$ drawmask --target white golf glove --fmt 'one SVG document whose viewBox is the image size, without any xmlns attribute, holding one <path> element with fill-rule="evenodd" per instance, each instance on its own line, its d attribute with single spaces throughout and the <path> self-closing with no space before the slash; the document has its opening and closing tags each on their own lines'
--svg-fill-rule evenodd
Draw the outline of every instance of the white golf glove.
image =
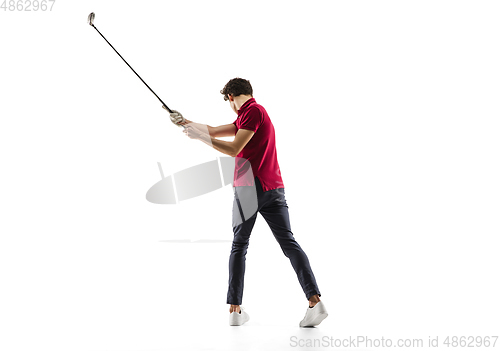
<svg viewBox="0 0 500 351">
<path fill-rule="evenodd" d="M 171 110 L 173 111 L 170 114 L 170 118 L 172 122 L 173 123 L 178 126 L 180 127 L 183 126 L 179 123 L 183 123 L 185 122 L 185 118 L 183 117 L 181 113 L 175 110 Z"/>
</svg>

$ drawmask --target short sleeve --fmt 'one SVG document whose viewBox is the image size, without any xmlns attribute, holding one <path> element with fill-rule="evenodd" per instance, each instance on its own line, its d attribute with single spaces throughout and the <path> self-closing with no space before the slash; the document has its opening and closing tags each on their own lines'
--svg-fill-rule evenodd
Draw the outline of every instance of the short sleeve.
<svg viewBox="0 0 500 351">
<path fill-rule="evenodd" d="M 255 107 L 249 109 L 247 113 L 243 116 L 242 115 L 239 129 L 243 129 L 250 130 L 254 132 L 256 132 L 261 124 L 263 119 L 263 114 L 260 110 L 259 108 Z"/>
<path fill-rule="evenodd" d="M 235 136 L 238 130 L 237 123 L 237 119 L 231 124 L 234 124 L 236 128 L 235 131 Z"/>
</svg>

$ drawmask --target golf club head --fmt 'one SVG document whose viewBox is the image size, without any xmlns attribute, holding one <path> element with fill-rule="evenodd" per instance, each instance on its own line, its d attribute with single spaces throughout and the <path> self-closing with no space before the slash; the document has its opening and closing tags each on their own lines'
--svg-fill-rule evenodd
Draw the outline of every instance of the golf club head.
<svg viewBox="0 0 500 351">
<path fill-rule="evenodd" d="M 95 17 L 95 13 L 91 12 L 93 13 L 90 13 L 88 17 L 88 21 L 89 25 L 93 26 L 94 19 Z"/>
</svg>

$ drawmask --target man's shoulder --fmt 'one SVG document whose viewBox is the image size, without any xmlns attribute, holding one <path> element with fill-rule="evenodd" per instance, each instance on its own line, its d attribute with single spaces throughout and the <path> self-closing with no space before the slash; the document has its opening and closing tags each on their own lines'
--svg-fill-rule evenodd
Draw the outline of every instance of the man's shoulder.
<svg viewBox="0 0 500 351">
<path fill-rule="evenodd" d="M 246 112 L 249 113 L 254 113 L 258 112 L 263 114 L 267 114 L 267 112 L 263 106 L 257 103 L 252 103 L 248 108 Z"/>
</svg>

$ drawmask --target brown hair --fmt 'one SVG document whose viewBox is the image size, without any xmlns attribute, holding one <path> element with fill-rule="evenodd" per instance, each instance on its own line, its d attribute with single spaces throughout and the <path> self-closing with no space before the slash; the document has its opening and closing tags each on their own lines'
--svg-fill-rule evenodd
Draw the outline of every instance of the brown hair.
<svg viewBox="0 0 500 351">
<path fill-rule="evenodd" d="M 234 97 L 241 95 L 249 95 L 253 97 L 253 90 L 251 85 L 249 81 L 245 79 L 241 78 L 233 78 L 228 82 L 220 92 L 224 95 L 224 99 L 226 102 L 229 98 L 228 96 L 230 93 Z"/>
</svg>

